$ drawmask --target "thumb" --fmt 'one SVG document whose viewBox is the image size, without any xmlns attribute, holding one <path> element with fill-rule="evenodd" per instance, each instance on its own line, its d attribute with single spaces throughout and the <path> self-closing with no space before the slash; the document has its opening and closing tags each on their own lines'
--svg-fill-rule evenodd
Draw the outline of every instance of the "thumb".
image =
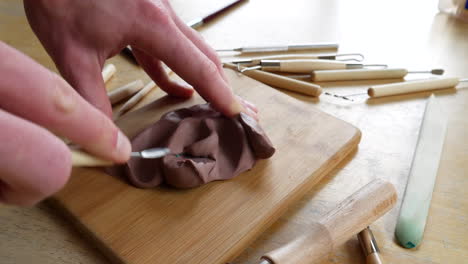
<svg viewBox="0 0 468 264">
<path fill-rule="evenodd" d="M 102 71 L 102 64 L 103 64 L 95 52 L 83 49 L 72 49 L 65 53 L 60 61 L 56 61 L 56 65 L 64 79 L 86 100 L 92 105 L 110 118 L 112 115 L 112 110 L 110 102 L 108 98 L 107 93 L 101 71 Z"/>
</svg>

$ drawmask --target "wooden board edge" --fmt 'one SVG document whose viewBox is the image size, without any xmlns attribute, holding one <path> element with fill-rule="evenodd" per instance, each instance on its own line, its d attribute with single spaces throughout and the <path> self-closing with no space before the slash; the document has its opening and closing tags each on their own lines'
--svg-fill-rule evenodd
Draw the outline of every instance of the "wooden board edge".
<svg viewBox="0 0 468 264">
<path fill-rule="evenodd" d="M 84 239 L 92 243 L 103 256 L 112 263 L 119 264 L 125 264 L 125 261 L 118 256 L 113 250 L 104 243 L 88 228 L 82 222 L 77 219 L 80 219 L 69 210 L 68 211 L 59 199 L 57 199 L 53 196 L 45 201 L 46 205 L 54 209 L 65 219 L 71 223 L 72 228 L 73 228 L 84 237 Z"/>
<path fill-rule="evenodd" d="M 346 121 L 341 121 L 354 129 L 353 136 L 336 153 L 315 172 L 316 177 L 309 177 L 310 180 L 304 184 L 298 186 L 297 190 L 291 192 L 292 195 L 285 199 L 282 204 L 278 209 L 271 212 L 269 217 L 265 217 L 264 221 L 257 230 L 253 230 L 245 235 L 234 247 L 221 257 L 224 258 L 214 263 L 227 263 L 237 257 L 245 250 L 245 246 L 250 244 L 269 227 L 276 222 L 279 217 L 287 211 L 288 206 L 298 201 L 301 197 L 334 169 L 350 154 L 357 148 L 360 141 L 362 133 L 359 129 Z M 63 217 L 71 222 L 73 227 L 87 240 L 94 244 L 99 251 L 112 263 L 121 264 L 127 264 L 120 256 L 104 243 L 85 225 L 73 213 L 66 209 L 66 207 L 58 198 L 52 197 L 47 200 L 47 204 L 58 211 Z M 323 112 L 323 114 L 336 118 L 329 114 Z"/>
<path fill-rule="evenodd" d="M 353 137 L 351 137 L 347 144 L 343 145 L 341 149 L 343 152 L 339 151 L 333 156 L 315 172 L 316 177 L 309 177 L 310 180 L 304 184 L 298 186 L 297 190 L 291 192 L 292 195 L 279 206 L 277 210 L 272 210 L 270 217 L 265 217 L 265 221 L 261 224 L 259 229 L 251 231 L 232 248 L 228 253 L 223 256 L 225 257 L 215 263 L 229 263 L 242 253 L 246 249 L 245 245 L 250 245 L 263 233 L 277 221 L 287 210 L 290 205 L 295 203 L 309 191 L 321 180 L 345 160 L 352 152 L 358 148 L 362 135 L 361 131 L 354 126 L 346 122 L 350 126 L 352 126 L 355 130 Z M 334 163 L 334 166 L 329 166 Z"/>
</svg>

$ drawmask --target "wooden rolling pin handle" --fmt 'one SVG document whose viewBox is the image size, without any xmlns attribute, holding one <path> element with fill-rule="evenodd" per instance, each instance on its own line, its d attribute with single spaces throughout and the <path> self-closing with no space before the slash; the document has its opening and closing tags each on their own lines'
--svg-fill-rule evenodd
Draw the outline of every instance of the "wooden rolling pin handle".
<svg viewBox="0 0 468 264">
<path fill-rule="evenodd" d="M 361 231 L 388 211 L 394 206 L 397 200 L 396 190 L 391 183 L 378 179 L 376 179 L 365 186 L 343 201 L 333 210 L 320 219 L 316 228 L 298 238 L 284 246 L 264 255 L 262 258 L 273 264 L 301 264 L 312 263 L 327 255 L 332 251 L 334 247 L 343 243 Z"/>
<path fill-rule="evenodd" d="M 249 70 L 243 72 L 243 74 L 268 85 L 279 88 L 311 96 L 318 96 L 322 93 L 322 89 L 320 86 L 310 83 L 286 77 L 271 73 L 258 70 Z M 229 63 L 225 63 L 224 66 L 233 70 L 237 70 L 237 66 Z"/>
<path fill-rule="evenodd" d="M 364 80 L 387 79 L 399 79 L 404 77 L 407 75 L 408 71 L 405 69 L 394 68 L 396 69 L 362 69 L 340 70 L 325 70 L 313 71 L 311 74 L 311 81 L 341 81 Z"/>
<path fill-rule="evenodd" d="M 114 164 L 110 161 L 104 160 L 87 153 L 79 150 L 71 149 L 70 149 L 72 156 L 72 165 L 75 167 L 90 167 L 107 166 L 111 166 Z"/>
</svg>

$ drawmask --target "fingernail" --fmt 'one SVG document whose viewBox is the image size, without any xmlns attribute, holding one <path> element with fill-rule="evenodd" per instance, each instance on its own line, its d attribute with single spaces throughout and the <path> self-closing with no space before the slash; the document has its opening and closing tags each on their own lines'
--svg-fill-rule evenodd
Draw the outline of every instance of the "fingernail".
<svg viewBox="0 0 468 264">
<path fill-rule="evenodd" d="M 232 116 L 239 114 L 241 112 L 247 112 L 247 109 L 237 100 L 239 99 L 234 99 L 232 104 L 231 105 L 230 109 L 231 109 Z"/>
<path fill-rule="evenodd" d="M 130 155 L 131 149 L 131 144 L 128 138 L 120 131 L 118 133 L 117 139 L 116 150 L 115 150 L 118 161 L 124 162 L 128 160 Z"/>
</svg>

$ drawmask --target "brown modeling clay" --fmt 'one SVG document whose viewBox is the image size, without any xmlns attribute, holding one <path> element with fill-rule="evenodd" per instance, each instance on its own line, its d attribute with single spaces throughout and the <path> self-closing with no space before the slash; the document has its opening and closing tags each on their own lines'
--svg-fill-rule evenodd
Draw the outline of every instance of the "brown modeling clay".
<svg viewBox="0 0 468 264">
<path fill-rule="evenodd" d="M 263 130 L 254 119 L 243 113 L 234 118 L 229 118 L 212 109 L 209 104 L 203 104 L 177 110 L 166 114 L 157 122 L 140 133 L 132 141 L 133 152 L 154 147 L 168 147 L 174 153 L 160 159 L 131 159 L 127 165 L 127 175 L 130 181 L 138 187 L 145 188 L 155 187 L 164 182 L 169 185 L 179 188 L 192 188 L 216 180 L 224 180 L 232 178 L 253 167 L 257 159 L 265 159 L 274 155 L 275 149 Z"/>
</svg>

